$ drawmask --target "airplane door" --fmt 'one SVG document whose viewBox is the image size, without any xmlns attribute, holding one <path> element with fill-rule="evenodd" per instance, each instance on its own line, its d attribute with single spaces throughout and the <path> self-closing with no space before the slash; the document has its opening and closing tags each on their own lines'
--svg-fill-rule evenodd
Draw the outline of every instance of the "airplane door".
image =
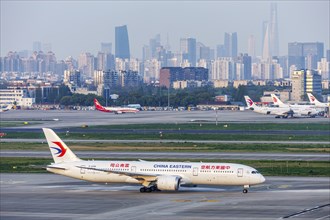
<svg viewBox="0 0 330 220">
<path fill-rule="evenodd" d="M 243 177 L 243 168 L 238 168 L 237 173 L 238 178 L 239 177 Z"/>
<path fill-rule="evenodd" d="M 131 172 L 136 172 L 136 166 L 132 166 L 131 168 Z"/>
<path fill-rule="evenodd" d="M 198 176 L 198 167 L 194 167 L 193 170 L 193 176 Z"/>
</svg>

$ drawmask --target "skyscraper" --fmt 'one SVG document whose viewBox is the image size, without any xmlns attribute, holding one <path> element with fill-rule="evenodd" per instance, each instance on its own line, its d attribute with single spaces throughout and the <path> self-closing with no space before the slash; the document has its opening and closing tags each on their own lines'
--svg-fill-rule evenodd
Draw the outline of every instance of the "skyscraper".
<svg viewBox="0 0 330 220">
<path fill-rule="evenodd" d="M 264 21 L 263 24 L 263 33 L 262 56 L 263 60 L 270 62 L 273 56 L 279 56 L 279 36 L 278 32 L 277 15 L 277 4 L 272 2 L 271 7 L 271 12 L 270 21 Z"/>
<path fill-rule="evenodd" d="M 127 27 L 126 25 L 122 26 L 115 27 L 115 57 L 118 58 L 124 59 L 128 59 L 130 58 L 130 54 L 129 41 Z"/>
<path fill-rule="evenodd" d="M 224 44 L 225 49 L 225 53 L 226 57 L 237 57 L 238 50 L 237 41 L 237 33 L 235 32 L 233 33 L 225 33 Z"/>
<path fill-rule="evenodd" d="M 253 60 L 256 56 L 255 46 L 255 39 L 254 35 L 250 35 L 248 39 L 248 56 L 249 54 L 252 58 Z"/>
<path fill-rule="evenodd" d="M 196 39 L 194 38 L 181 38 L 180 41 L 180 50 L 182 54 L 183 58 L 183 59 L 187 59 L 190 64 L 190 66 L 195 67 L 196 65 Z"/>
<path fill-rule="evenodd" d="M 277 4 L 275 3 L 271 3 L 271 11 L 270 28 L 270 47 L 271 55 L 274 56 L 279 56 L 279 36 L 278 32 L 277 15 Z"/>
<path fill-rule="evenodd" d="M 112 43 L 108 43 L 102 42 L 101 45 L 101 52 L 103 53 L 107 53 L 108 54 L 112 53 Z"/>
<path fill-rule="evenodd" d="M 294 42 L 292 43 L 288 43 L 288 67 L 289 69 L 293 67 L 295 68 L 292 68 L 296 70 L 307 69 L 316 69 L 317 67 L 317 62 L 320 61 L 324 54 L 324 44 L 319 42 L 304 43 Z"/>
</svg>

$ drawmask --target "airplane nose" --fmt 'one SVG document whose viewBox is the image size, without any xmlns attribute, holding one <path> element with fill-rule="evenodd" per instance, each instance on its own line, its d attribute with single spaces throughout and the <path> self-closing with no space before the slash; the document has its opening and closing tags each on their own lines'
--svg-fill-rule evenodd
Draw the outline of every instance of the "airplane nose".
<svg viewBox="0 0 330 220">
<path fill-rule="evenodd" d="M 261 175 L 260 178 L 260 183 L 266 182 L 265 181 L 265 179 L 263 175 Z"/>
</svg>

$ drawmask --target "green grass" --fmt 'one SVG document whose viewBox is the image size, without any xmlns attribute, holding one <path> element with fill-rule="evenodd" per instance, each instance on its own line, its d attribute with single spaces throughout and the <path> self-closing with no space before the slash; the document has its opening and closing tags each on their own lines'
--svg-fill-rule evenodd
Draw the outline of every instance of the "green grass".
<svg viewBox="0 0 330 220">
<path fill-rule="evenodd" d="M 244 164 L 255 168 L 259 170 L 263 175 L 268 176 L 321 176 L 330 177 L 330 162 L 319 162 L 285 161 L 256 161 L 234 160 L 203 160 L 203 162 L 226 162 Z M 23 158 L 22 158 L 1 158 L 0 163 L 0 173 L 41 173 L 48 172 L 43 168 L 52 162 L 52 159 Z M 169 159 L 162 159 L 162 161 L 174 161 Z M 198 162 L 201 160 L 191 160 L 191 162 Z M 174 160 L 176 161 L 187 161 L 185 160 Z M 107 160 L 112 160 L 108 158 Z"/>
<path fill-rule="evenodd" d="M 69 135 L 65 135 L 65 133 L 57 133 L 63 140 L 68 139 L 80 139 L 87 140 L 91 139 L 96 140 L 157 140 L 229 140 L 234 141 L 238 140 L 243 141 L 252 141 L 256 140 L 265 141 L 325 141 L 330 141 L 330 135 L 268 135 L 242 134 L 176 134 L 166 133 L 166 131 L 162 132 L 161 137 L 159 133 L 151 134 L 138 134 L 126 133 L 126 135 L 124 130 L 123 133 L 119 134 L 97 133 L 95 130 L 95 133 L 75 133 L 71 132 Z M 39 138 L 43 139 L 44 135 L 41 131 L 40 133 L 26 132 L 10 132 L 12 133 L 7 133 L 6 138 Z"/>
<path fill-rule="evenodd" d="M 66 144 L 74 151 L 141 151 L 152 151 L 175 152 L 246 152 L 289 152 L 294 153 L 299 152 L 330 153 L 330 146 L 326 144 L 310 144 L 306 145 L 296 144 L 278 144 L 274 143 L 268 144 L 248 144 L 244 143 L 240 144 L 228 144 L 222 143 L 218 144 L 200 143 L 129 143 L 102 143 L 98 142 L 94 143 L 83 143 L 71 142 Z M 0 150 L 28 150 L 49 151 L 48 146 L 46 142 L 42 143 L 20 143 L 0 142 Z"/>
<path fill-rule="evenodd" d="M 329 123 L 219 123 L 216 126 L 215 123 L 185 123 L 183 124 L 141 124 L 119 125 L 111 125 L 91 126 L 87 129 L 134 129 L 141 130 L 145 129 L 146 130 L 150 129 L 169 130 L 230 130 L 242 130 L 246 131 L 253 130 L 330 130 Z"/>
</svg>

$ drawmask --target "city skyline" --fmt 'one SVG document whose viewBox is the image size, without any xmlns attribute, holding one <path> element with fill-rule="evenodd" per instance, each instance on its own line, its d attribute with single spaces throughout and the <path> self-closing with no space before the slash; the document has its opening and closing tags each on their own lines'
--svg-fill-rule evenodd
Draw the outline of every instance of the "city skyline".
<svg viewBox="0 0 330 220">
<path fill-rule="evenodd" d="M 64 59 L 69 56 L 77 57 L 85 51 L 95 55 L 101 50 L 101 42 L 108 42 L 115 46 L 115 26 L 127 25 L 128 35 L 132 57 L 137 58 L 142 58 L 142 47 L 158 34 L 161 34 L 161 45 L 167 45 L 167 35 L 172 52 L 180 51 L 180 38 L 193 38 L 207 46 L 213 49 L 224 42 L 224 32 L 237 32 L 238 44 L 238 53 L 248 53 L 248 40 L 250 36 L 254 36 L 256 48 L 256 55 L 261 56 L 263 36 L 262 27 L 264 21 L 271 22 L 271 1 L 262 2 L 258 1 L 188 1 L 152 1 L 99 1 L 95 2 L 85 1 L 56 2 L 26 1 L 1 1 L 1 56 L 5 56 L 10 51 L 32 50 L 32 44 L 36 41 L 51 45 L 52 50 L 56 55 L 56 59 Z M 274 1 L 277 5 L 277 13 L 280 55 L 287 55 L 289 42 L 323 42 L 325 50 L 329 49 L 329 1 Z"/>
</svg>

